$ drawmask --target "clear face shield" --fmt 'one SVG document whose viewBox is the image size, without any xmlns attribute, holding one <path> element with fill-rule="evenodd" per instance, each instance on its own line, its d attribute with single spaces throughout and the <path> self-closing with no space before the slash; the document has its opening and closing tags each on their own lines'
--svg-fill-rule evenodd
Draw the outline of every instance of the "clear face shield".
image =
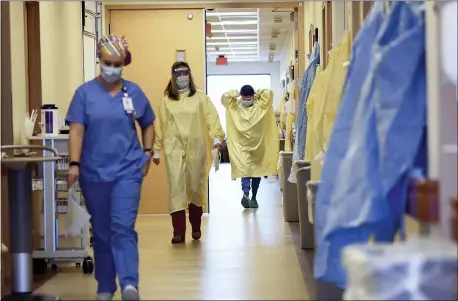
<svg viewBox="0 0 458 301">
<path fill-rule="evenodd" d="M 183 90 L 188 88 L 189 87 L 190 77 L 190 71 L 188 67 L 180 67 L 174 69 L 172 75 L 174 79 L 174 82 L 178 90 Z"/>
</svg>

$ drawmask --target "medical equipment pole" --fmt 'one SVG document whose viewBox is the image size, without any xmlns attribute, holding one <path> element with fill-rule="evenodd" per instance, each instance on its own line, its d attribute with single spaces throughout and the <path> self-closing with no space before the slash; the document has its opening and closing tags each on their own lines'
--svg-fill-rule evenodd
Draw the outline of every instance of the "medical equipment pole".
<svg viewBox="0 0 458 301">
<path fill-rule="evenodd" d="M 53 152 L 54 156 L 50 157 L 26 156 L 17 157 L 13 156 L 7 156 L 2 158 L 2 163 L 7 167 L 8 185 L 9 215 L 9 224 L 11 233 L 9 249 L 11 256 L 11 260 L 12 266 L 11 271 L 12 275 L 11 280 L 11 295 L 1 299 L 4 300 L 59 300 L 59 298 L 54 296 L 38 295 L 32 295 L 33 289 L 33 266 L 32 262 L 33 242 L 32 211 L 32 164 L 39 162 L 53 162 L 61 159 L 55 149 L 43 146 L 33 145 L 28 145 L 20 146 L 10 145 L 8 146 L 1 146 L 1 152 L 12 152 L 15 150 L 36 150 Z"/>
</svg>

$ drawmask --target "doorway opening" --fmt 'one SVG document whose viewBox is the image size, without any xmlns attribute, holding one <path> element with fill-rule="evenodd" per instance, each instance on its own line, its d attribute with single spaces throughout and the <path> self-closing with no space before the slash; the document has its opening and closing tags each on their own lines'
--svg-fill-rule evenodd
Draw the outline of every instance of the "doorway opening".
<svg viewBox="0 0 458 301">
<path fill-rule="evenodd" d="M 296 65 L 297 61 L 296 57 L 298 44 L 297 31 L 297 11 L 292 7 L 270 8 L 265 6 L 261 8 L 221 8 L 206 10 L 206 67 L 207 71 L 206 90 L 218 113 L 223 128 L 227 136 L 226 123 L 226 110 L 221 102 L 222 95 L 231 90 L 240 90 L 243 85 L 251 85 L 255 91 L 259 89 L 271 89 L 274 94 L 273 106 L 275 111 L 281 110 L 280 105 L 282 98 L 290 87 L 294 79 L 294 75 L 290 71 L 292 66 Z M 241 209 L 239 201 L 242 196 L 241 179 L 231 180 L 230 156 L 226 139 L 223 144 L 223 150 L 220 154 L 220 166 L 217 172 L 211 171 L 208 184 L 209 204 L 209 212 L 213 213 L 226 212 Z M 259 193 L 262 193 L 264 182 L 269 179 L 261 179 Z M 224 199 L 220 196 L 224 190 Z M 275 184 L 273 178 L 271 184 Z"/>
</svg>

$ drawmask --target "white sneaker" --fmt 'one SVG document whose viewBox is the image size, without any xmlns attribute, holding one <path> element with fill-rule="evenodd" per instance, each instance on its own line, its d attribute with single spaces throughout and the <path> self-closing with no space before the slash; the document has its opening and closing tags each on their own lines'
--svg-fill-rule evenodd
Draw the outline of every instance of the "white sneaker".
<svg viewBox="0 0 458 301">
<path fill-rule="evenodd" d="M 122 293 L 122 300 L 127 301 L 136 301 L 140 300 L 139 294 L 137 288 L 132 285 L 127 285 L 124 289 Z"/>
<path fill-rule="evenodd" d="M 114 295 L 110 293 L 100 293 L 102 294 L 98 294 L 96 300 L 104 301 L 108 301 L 112 300 Z"/>
</svg>

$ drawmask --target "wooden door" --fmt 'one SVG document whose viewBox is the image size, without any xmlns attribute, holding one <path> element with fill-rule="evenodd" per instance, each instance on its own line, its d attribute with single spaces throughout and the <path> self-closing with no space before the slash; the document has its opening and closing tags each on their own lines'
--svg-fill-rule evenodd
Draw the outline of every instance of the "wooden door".
<svg viewBox="0 0 458 301">
<path fill-rule="evenodd" d="M 132 52 L 133 61 L 125 70 L 123 74 L 125 78 L 138 84 L 147 95 L 154 109 L 156 110 L 164 93 L 165 88 L 171 76 L 171 67 L 177 57 L 177 50 L 185 50 L 185 59 L 190 65 L 197 87 L 205 91 L 205 34 L 204 13 L 203 9 L 180 9 L 178 10 L 113 10 L 110 14 L 110 31 L 115 34 L 125 36 L 129 44 L 129 48 Z M 140 214 L 169 214 L 167 177 L 163 159 L 158 167 L 152 164 L 149 175 L 144 179 L 140 207 Z M 192 18 L 188 19 L 188 14 L 192 14 Z"/>
</svg>

